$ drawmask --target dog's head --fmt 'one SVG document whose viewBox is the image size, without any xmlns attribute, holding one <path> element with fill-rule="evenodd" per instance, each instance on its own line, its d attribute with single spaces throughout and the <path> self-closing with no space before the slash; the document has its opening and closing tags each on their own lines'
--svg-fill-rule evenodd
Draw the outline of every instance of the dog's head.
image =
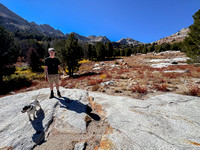
<svg viewBox="0 0 200 150">
<path fill-rule="evenodd" d="M 27 112 L 27 109 L 28 111 L 31 107 L 31 105 L 27 105 L 25 106 L 24 106 L 21 112 L 23 113 Z"/>
</svg>

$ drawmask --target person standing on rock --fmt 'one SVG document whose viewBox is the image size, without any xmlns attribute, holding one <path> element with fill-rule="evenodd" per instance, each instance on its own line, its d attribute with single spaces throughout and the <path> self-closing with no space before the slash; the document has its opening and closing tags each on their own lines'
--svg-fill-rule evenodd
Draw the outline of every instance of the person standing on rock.
<svg viewBox="0 0 200 150">
<path fill-rule="evenodd" d="M 53 48 L 49 48 L 48 51 L 50 56 L 45 59 L 45 80 L 49 82 L 50 89 L 51 91 L 49 99 L 54 98 L 53 85 L 55 83 L 57 91 L 57 93 L 58 97 L 62 97 L 61 96 L 59 89 L 59 76 L 58 71 L 62 72 L 61 71 L 60 66 L 60 62 L 58 58 L 55 57 L 55 49 Z"/>
</svg>

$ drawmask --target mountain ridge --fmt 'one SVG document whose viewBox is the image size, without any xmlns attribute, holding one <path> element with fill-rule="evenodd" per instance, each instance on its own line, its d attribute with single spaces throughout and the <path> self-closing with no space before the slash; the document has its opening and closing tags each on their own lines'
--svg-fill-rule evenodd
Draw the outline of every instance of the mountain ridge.
<svg viewBox="0 0 200 150">
<path fill-rule="evenodd" d="M 12 32 L 19 30 L 28 32 L 42 35 L 47 36 L 59 38 L 67 38 L 69 34 L 68 33 L 64 34 L 63 32 L 58 29 L 54 29 L 54 28 L 47 24 L 41 24 L 39 25 L 34 22 L 29 22 L 12 11 L 7 8 L 7 7 L 0 3 L 0 25 L 5 27 L 8 30 Z M 146 44 L 139 41 L 133 39 L 129 37 L 125 38 L 123 38 L 115 42 L 116 41 L 111 41 L 105 36 L 98 36 L 92 35 L 88 36 L 84 36 L 74 32 L 72 32 L 79 41 L 80 42 L 94 43 L 99 42 L 104 42 L 102 43 L 109 42 L 113 42 L 128 45 L 132 44 L 133 45 L 142 44 Z M 183 40 L 187 35 L 189 31 L 189 28 L 183 28 L 183 29 L 174 34 L 171 35 L 151 43 L 163 44 L 161 43 L 168 43 L 176 41 L 178 42 Z"/>
<path fill-rule="evenodd" d="M 54 28 L 47 24 L 41 24 L 39 25 L 34 22 L 29 22 L 12 11 L 7 8 L 7 7 L 0 3 L 0 25 L 5 27 L 8 30 L 12 32 L 19 30 L 24 31 L 26 31 L 32 33 L 41 34 L 45 36 L 55 37 L 62 38 L 67 38 L 69 34 L 68 33 L 64 34 L 63 32 L 58 29 L 54 29 Z M 72 32 L 79 41 L 80 42 L 94 43 L 99 42 L 112 42 L 105 36 L 98 36 L 92 35 L 88 36 L 84 36 L 74 32 Z M 122 43 L 121 43 L 119 39 L 119 42 L 116 42 L 121 44 L 126 43 L 128 44 L 130 40 L 126 42 L 125 41 Z M 131 39 L 132 41 L 136 41 L 137 40 Z M 138 43 L 142 43 L 140 42 L 138 41 Z"/>
</svg>

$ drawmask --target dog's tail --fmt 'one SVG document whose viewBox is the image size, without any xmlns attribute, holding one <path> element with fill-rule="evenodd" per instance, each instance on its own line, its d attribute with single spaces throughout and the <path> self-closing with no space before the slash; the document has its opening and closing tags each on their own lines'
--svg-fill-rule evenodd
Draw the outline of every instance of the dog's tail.
<svg viewBox="0 0 200 150">
<path fill-rule="evenodd" d="M 40 94 L 40 90 L 38 94 L 38 95 L 37 95 L 35 100 L 39 101 L 37 99 L 39 95 Z"/>
</svg>

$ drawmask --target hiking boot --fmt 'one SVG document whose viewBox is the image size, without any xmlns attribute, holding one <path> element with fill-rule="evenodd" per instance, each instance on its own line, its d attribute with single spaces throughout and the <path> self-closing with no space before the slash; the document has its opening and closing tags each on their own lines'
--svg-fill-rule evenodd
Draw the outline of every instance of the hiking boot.
<svg viewBox="0 0 200 150">
<path fill-rule="evenodd" d="M 62 97 L 59 90 L 58 92 L 57 90 L 57 94 L 59 98 Z"/>
<path fill-rule="evenodd" d="M 51 92 L 49 99 L 54 98 L 54 94 L 55 93 Z"/>
</svg>

